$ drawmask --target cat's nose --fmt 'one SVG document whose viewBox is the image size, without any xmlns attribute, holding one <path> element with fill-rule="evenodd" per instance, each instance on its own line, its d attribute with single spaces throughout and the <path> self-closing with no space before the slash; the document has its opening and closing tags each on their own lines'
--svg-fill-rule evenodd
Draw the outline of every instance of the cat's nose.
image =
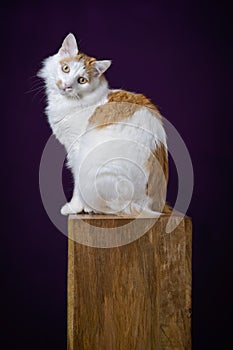
<svg viewBox="0 0 233 350">
<path fill-rule="evenodd" d="M 72 86 L 68 84 L 64 84 L 64 90 L 68 91 L 66 90 L 72 90 Z"/>
</svg>

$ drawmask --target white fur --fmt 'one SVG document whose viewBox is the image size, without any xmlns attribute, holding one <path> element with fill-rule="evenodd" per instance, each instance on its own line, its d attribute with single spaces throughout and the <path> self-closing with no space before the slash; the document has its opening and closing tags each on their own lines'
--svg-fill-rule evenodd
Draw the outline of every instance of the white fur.
<svg viewBox="0 0 233 350">
<path fill-rule="evenodd" d="M 69 74 L 62 72 L 60 62 L 62 58 L 74 55 L 78 53 L 77 43 L 73 35 L 69 34 L 64 41 L 58 53 L 45 60 L 43 67 L 38 75 L 45 80 L 48 103 L 46 111 L 51 128 L 58 139 L 65 147 L 67 151 L 68 164 L 72 171 L 74 179 L 74 192 L 71 201 L 63 206 L 61 213 L 65 215 L 82 211 L 89 212 L 93 211 L 99 213 L 123 213 L 130 214 L 134 210 L 140 210 L 151 212 L 152 199 L 146 196 L 145 191 L 149 173 L 145 163 L 158 144 L 163 143 L 166 147 L 166 135 L 161 123 L 150 110 L 142 107 L 130 117 L 118 124 L 114 124 L 100 129 L 94 127 L 88 122 L 97 107 L 104 104 L 108 101 L 108 94 L 112 91 L 108 87 L 106 80 L 101 77 L 103 73 L 110 65 L 110 61 L 97 61 L 96 66 L 97 73 L 89 83 L 81 85 L 77 83 L 77 76 L 88 77 L 83 67 L 83 62 L 69 62 L 70 70 Z M 56 84 L 58 80 L 62 81 L 62 89 Z M 64 86 L 70 86 L 70 89 L 64 90 Z"/>
</svg>

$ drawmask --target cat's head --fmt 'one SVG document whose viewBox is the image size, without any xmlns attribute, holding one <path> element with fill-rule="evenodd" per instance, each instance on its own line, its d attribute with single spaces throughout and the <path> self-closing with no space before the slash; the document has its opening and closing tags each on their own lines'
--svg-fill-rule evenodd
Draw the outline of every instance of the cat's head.
<svg viewBox="0 0 233 350">
<path fill-rule="evenodd" d="M 57 53 L 45 60 L 43 68 L 39 71 L 38 76 L 44 79 L 47 83 L 47 87 L 65 96 L 80 99 L 96 89 L 104 79 L 103 74 L 109 67 L 112 61 L 108 60 L 97 60 L 79 51 L 76 40 L 73 34 L 70 33 L 64 40 L 61 47 Z"/>
</svg>

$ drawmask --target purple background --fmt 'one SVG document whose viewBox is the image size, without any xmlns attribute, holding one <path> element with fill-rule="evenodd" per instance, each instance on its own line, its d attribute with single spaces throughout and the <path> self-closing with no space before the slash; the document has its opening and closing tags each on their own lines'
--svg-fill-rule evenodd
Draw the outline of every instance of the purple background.
<svg viewBox="0 0 233 350">
<path fill-rule="evenodd" d="M 2 209 L 5 209 L 2 218 L 1 250 L 2 284 L 1 310 L 3 337 L 7 344 L 7 349 L 66 349 L 66 292 L 67 240 L 51 223 L 44 209 L 40 198 L 38 182 L 38 171 L 41 154 L 51 132 L 43 113 L 44 105 L 43 94 L 27 93 L 32 87 L 37 78 L 32 78 L 39 68 L 42 59 L 55 52 L 66 34 L 71 31 L 78 37 L 81 49 L 88 54 L 104 59 L 112 59 L 113 63 L 107 75 L 111 86 L 144 93 L 158 105 L 163 115 L 178 129 L 190 152 L 195 172 L 195 187 L 192 201 L 188 213 L 193 219 L 193 350 L 212 349 L 214 345 L 220 349 L 226 349 L 232 294 L 231 282 L 232 276 L 232 248 L 230 200 L 232 196 L 232 178 L 229 167 L 232 150 L 230 145 L 232 137 L 231 102 L 232 58 L 230 2 L 221 1 L 218 5 L 211 1 L 146 1 L 141 2 L 119 1 L 109 4 L 105 1 L 62 1 L 46 2 L 37 1 L 5 2 L 1 4 L 2 16 L 1 63 L 1 88 L 4 94 L 0 104 L 4 109 L 1 117 L 2 163 Z M 172 204 L 176 194 L 176 171 L 171 161 L 171 166 L 168 198 Z M 68 173 L 63 171 L 68 195 L 71 188 Z"/>
</svg>

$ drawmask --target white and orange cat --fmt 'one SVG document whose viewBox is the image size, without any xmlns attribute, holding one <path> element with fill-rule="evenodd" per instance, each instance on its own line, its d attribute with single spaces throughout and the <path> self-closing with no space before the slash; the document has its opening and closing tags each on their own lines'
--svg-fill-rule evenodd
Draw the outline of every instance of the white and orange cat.
<svg viewBox="0 0 233 350">
<path fill-rule="evenodd" d="M 42 68 L 37 75 L 45 80 L 47 99 L 46 113 L 54 135 L 67 150 L 68 165 L 71 169 L 74 180 L 74 187 L 72 199 L 61 208 L 61 213 L 65 215 L 72 213 L 88 212 L 120 214 L 151 213 L 165 212 L 167 208 L 165 202 L 168 173 L 167 144 L 161 116 L 155 105 L 143 95 L 117 89 L 110 89 L 103 73 L 110 67 L 111 61 L 107 60 L 97 60 L 79 51 L 76 40 L 73 34 L 69 34 L 64 40 L 58 53 L 44 60 Z"/>
</svg>

